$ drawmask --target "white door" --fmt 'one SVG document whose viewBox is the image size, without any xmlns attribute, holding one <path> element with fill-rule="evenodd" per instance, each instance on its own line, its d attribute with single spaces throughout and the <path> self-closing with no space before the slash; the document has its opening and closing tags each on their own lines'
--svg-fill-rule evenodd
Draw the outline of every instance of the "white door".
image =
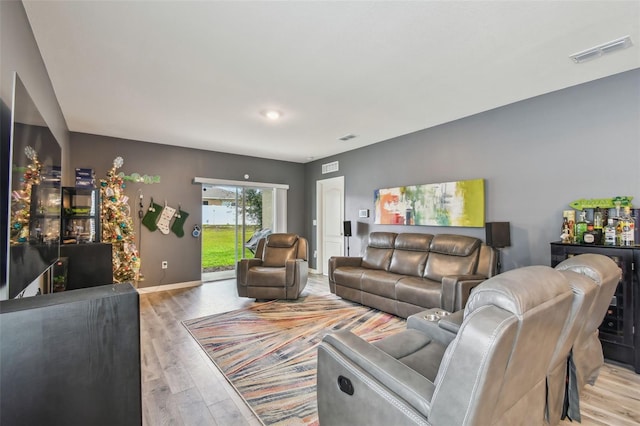
<svg viewBox="0 0 640 426">
<path fill-rule="evenodd" d="M 343 221 L 344 220 L 344 176 L 317 181 L 317 234 L 318 248 L 316 269 L 320 273 L 327 275 L 327 265 L 328 259 L 332 256 L 344 256 L 344 250 Z"/>
</svg>

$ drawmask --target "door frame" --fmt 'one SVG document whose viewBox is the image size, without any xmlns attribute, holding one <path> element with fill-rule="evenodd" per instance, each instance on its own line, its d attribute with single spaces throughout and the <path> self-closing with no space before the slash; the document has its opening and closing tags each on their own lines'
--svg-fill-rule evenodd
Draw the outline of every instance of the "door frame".
<svg viewBox="0 0 640 426">
<path fill-rule="evenodd" d="M 345 179 L 343 175 L 331 178 L 316 180 L 316 251 L 316 272 L 323 275 L 326 261 L 323 251 L 324 241 L 324 236 L 322 224 L 323 222 L 324 200 L 323 193 L 323 186 L 328 183 L 342 183 L 342 198 L 341 203 L 343 207 L 340 213 L 340 221 L 344 221 L 345 191 Z M 344 242 L 342 245 L 342 255 L 344 255 Z"/>
<path fill-rule="evenodd" d="M 274 214 L 273 232 L 287 232 L 287 196 L 289 184 L 279 184 L 262 182 L 242 181 L 210 178 L 198 177 L 194 177 L 192 183 L 202 186 L 203 184 L 215 186 L 227 186 L 239 188 L 245 189 L 249 188 L 268 189 L 273 190 L 273 216 Z M 242 241 L 246 240 L 244 232 L 244 216 L 243 218 L 243 232 Z M 202 262 L 202 240 L 200 246 L 200 257 Z M 236 208 L 238 208 L 238 204 L 236 199 Z M 236 191 L 236 198 L 238 195 Z"/>
</svg>

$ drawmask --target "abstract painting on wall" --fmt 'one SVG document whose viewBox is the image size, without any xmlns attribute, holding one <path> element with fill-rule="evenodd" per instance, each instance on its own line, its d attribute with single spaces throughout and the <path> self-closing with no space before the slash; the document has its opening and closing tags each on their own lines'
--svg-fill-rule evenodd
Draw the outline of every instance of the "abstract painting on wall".
<svg viewBox="0 0 640 426">
<path fill-rule="evenodd" d="M 390 224 L 436 226 L 477 227 L 483 227 L 485 223 L 484 188 L 484 179 L 469 180 L 378 189 L 374 191 L 375 217 L 375 224 Z"/>
</svg>

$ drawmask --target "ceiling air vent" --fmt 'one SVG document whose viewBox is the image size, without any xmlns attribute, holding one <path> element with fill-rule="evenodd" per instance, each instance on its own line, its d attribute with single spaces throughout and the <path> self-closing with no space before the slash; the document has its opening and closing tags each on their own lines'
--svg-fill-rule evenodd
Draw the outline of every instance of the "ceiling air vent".
<svg viewBox="0 0 640 426">
<path fill-rule="evenodd" d="M 327 163 L 322 165 L 322 174 L 325 174 L 333 172 L 337 172 L 339 169 L 339 162 L 337 161 L 333 161 L 335 162 Z"/>
<path fill-rule="evenodd" d="M 570 58 L 576 63 L 582 63 L 587 61 L 615 51 L 631 47 L 633 44 L 629 35 L 617 39 L 570 55 Z"/>
<path fill-rule="evenodd" d="M 356 135 L 352 134 L 348 134 L 339 138 L 339 140 L 343 141 L 347 141 L 356 137 Z"/>
</svg>

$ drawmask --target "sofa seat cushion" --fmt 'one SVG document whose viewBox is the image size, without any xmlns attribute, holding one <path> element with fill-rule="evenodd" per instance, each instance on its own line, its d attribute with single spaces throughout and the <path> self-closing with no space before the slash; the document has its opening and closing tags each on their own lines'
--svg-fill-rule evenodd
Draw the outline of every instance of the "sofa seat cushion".
<svg viewBox="0 0 640 426">
<path fill-rule="evenodd" d="M 347 266 L 342 266 L 334 270 L 335 281 L 339 283 L 339 285 L 360 290 L 361 288 L 361 278 L 366 269 L 361 267 Z"/>
<path fill-rule="evenodd" d="M 362 274 L 361 285 L 361 290 L 368 293 L 386 297 L 392 299 L 396 300 L 396 294 L 395 287 L 397 282 L 405 276 L 389 272 L 373 270 L 367 270 Z"/>
<path fill-rule="evenodd" d="M 446 348 L 446 346 L 429 338 L 427 334 L 421 332 L 415 329 L 407 329 L 405 330 L 375 342 L 372 344 L 380 349 L 427 378 L 434 383 L 442 359 Z"/>
<path fill-rule="evenodd" d="M 281 286 L 283 282 L 286 285 L 292 285 L 292 282 L 286 283 L 286 267 L 271 267 L 257 266 L 249 269 L 247 282 L 251 283 L 250 285 L 254 287 L 268 287 Z"/>
<path fill-rule="evenodd" d="M 404 277 L 396 283 L 396 300 L 419 306 L 428 307 L 440 307 L 441 301 L 441 283 L 424 278 L 412 277 Z"/>
</svg>

